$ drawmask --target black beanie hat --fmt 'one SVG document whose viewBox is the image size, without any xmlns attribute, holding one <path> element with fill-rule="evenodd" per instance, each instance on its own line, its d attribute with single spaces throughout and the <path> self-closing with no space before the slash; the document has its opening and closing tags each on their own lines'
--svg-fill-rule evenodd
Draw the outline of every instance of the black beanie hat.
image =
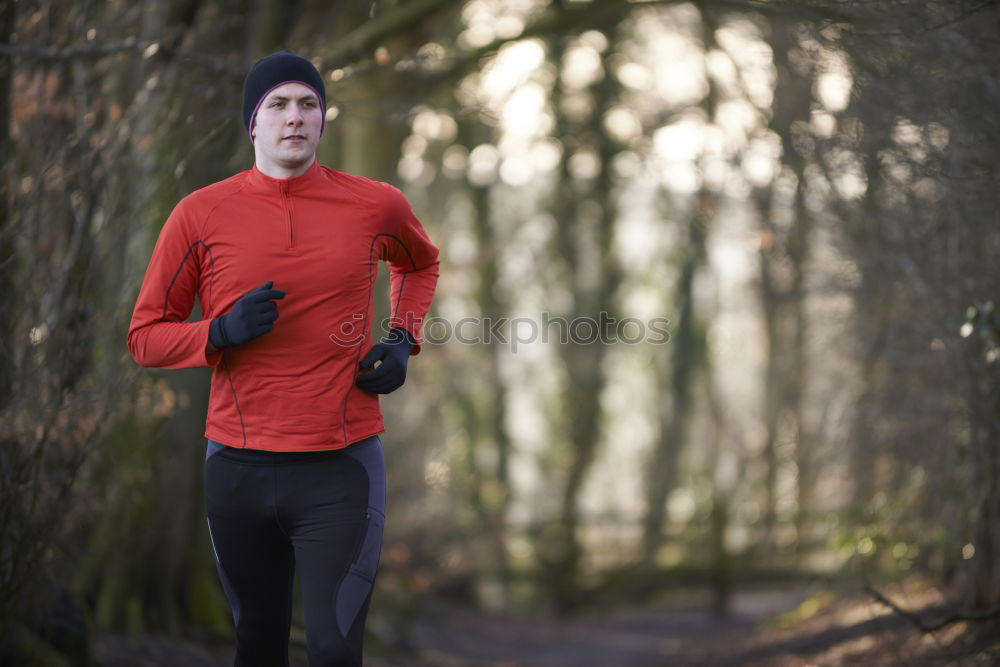
<svg viewBox="0 0 1000 667">
<path fill-rule="evenodd" d="M 298 82 L 312 88 L 320 98 L 321 108 L 324 112 L 324 125 L 326 108 L 325 87 L 322 77 L 310 61 L 288 51 L 280 51 L 258 60 L 249 71 L 244 82 L 242 111 L 244 123 L 249 133 L 261 101 L 272 89 L 289 82 Z"/>
</svg>

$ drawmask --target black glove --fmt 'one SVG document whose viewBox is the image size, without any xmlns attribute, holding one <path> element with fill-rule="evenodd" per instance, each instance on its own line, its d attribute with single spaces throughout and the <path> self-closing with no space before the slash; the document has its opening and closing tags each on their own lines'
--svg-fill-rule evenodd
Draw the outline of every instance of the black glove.
<svg viewBox="0 0 1000 667">
<path fill-rule="evenodd" d="M 268 281 L 265 285 L 248 293 L 235 302 L 230 312 L 212 320 L 209 332 L 209 340 L 214 347 L 219 349 L 240 345 L 271 331 L 278 316 L 277 306 L 273 301 L 284 298 L 285 292 L 271 289 L 274 281 Z"/>
<path fill-rule="evenodd" d="M 372 370 L 361 373 L 356 380 L 356 385 L 367 391 L 380 394 L 388 394 L 402 386 L 405 380 L 408 359 L 415 341 L 407 330 L 393 327 L 386 339 L 377 344 L 364 356 L 359 365 L 362 370 L 372 368 L 377 361 L 382 362 Z"/>
</svg>

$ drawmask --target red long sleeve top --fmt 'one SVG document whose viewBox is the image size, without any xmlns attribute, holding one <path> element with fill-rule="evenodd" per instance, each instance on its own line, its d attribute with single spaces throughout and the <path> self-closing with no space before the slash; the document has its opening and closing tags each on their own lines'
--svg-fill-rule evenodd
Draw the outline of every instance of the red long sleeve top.
<svg viewBox="0 0 1000 667">
<path fill-rule="evenodd" d="M 384 431 L 378 396 L 355 386 L 359 361 L 370 348 L 377 262 L 384 259 L 390 270 L 391 326 L 405 327 L 416 340 L 412 354 L 420 352 L 420 326 L 430 306 L 438 275 L 438 252 L 402 194 L 392 186 L 332 170 L 315 163 L 302 175 L 291 179 L 272 179 L 255 167 L 188 195 L 177 205 L 160 232 L 138 296 L 127 337 L 130 354 L 142 366 L 166 368 L 213 367 L 205 437 L 225 445 L 275 451 L 299 451 L 337 449 Z M 278 304 L 279 317 L 271 331 L 243 345 L 207 353 L 209 321 L 228 312 L 236 300 L 270 280 L 287 295 Z M 204 319 L 188 322 L 197 295 Z"/>
</svg>

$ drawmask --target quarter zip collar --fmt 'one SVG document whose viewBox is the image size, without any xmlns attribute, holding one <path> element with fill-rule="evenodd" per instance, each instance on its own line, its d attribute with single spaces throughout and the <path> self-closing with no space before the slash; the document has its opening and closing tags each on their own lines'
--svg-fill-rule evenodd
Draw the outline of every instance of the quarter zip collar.
<svg viewBox="0 0 1000 667">
<path fill-rule="evenodd" d="M 248 171 L 247 186 L 250 191 L 259 193 L 289 196 L 302 193 L 314 184 L 322 180 L 322 172 L 318 160 L 314 160 L 309 168 L 301 175 L 285 179 L 276 179 L 269 176 L 260 171 L 256 164 Z"/>
<path fill-rule="evenodd" d="M 276 179 L 266 175 L 258 169 L 256 165 L 248 172 L 246 190 L 275 199 L 280 206 L 285 250 L 295 251 L 297 245 L 295 211 L 295 198 L 304 194 L 315 185 L 322 183 L 323 179 L 323 173 L 318 161 L 314 161 L 302 175 L 286 179 Z"/>
</svg>

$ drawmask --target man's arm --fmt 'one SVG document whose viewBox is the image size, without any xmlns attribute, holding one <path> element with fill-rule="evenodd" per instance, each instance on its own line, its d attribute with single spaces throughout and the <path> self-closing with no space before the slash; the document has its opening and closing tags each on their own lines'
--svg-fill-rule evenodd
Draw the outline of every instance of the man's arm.
<svg viewBox="0 0 1000 667">
<path fill-rule="evenodd" d="M 185 323 L 192 310 L 201 280 L 211 279 L 211 275 L 203 276 L 205 266 L 211 271 L 210 251 L 202 239 L 198 238 L 197 227 L 191 218 L 188 205 L 183 200 L 174 210 L 161 230 L 155 246 L 136 302 L 127 336 L 127 345 L 132 356 L 139 365 L 166 368 L 212 367 L 221 361 L 221 353 L 209 343 L 210 319 Z"/>
<path fill-rule="evenodd" d="M 403 195 L 396 188 L 390 188 L 387 227 L 392 233 L 384 238 L 382 258 L 390 268 L 391 328 L 404 328 L 413 339 L 411 354 L 418 354 L 421 347 L 420 330 L 431 304 L 439 274 L 439 250 L 430 240 L 424 228 Z"/>
</svg>

